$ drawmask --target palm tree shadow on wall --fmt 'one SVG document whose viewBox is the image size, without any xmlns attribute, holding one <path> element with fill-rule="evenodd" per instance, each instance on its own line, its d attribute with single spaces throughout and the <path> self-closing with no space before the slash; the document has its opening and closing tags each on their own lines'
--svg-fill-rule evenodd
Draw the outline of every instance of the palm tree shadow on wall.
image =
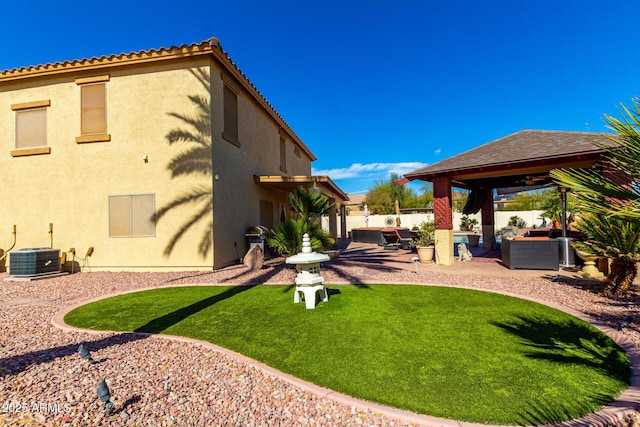
<svg viewBox="0 0 640 427">
<path fill-rule="evenodd" d="M 167 214 L 172 211 L 188 209 L 192 214 L 188 216 L 171 237 L 163 252 L 165 256 L 169 256 L 176 245 L 186 232 L 200 224 L 204 224 L 198 248 L 199 253 L 204 259 L 212 248 L 213 219 L 211 214 L 213 209 L 212 178 L 212 157 L 210 87 L 210 77 L 208 71 L 199 68 L 192 70 L 188 70 L 204 88 L 203 94 L 187 95 L 197 111 L 192 115 L 171 112 L 167 114 L 182 121 L 185 126 L 172 129 L 165 137 L 167 142 L 171 146 L 186 146 L 170 162 L 167 167 L 171 174 L 172 180 L 181 177 L 202 175 L 203 179 L 203 185 L 195 185 L 158 210 L 156 214 L 156 221 L 160 221 Z"/>
</svg>

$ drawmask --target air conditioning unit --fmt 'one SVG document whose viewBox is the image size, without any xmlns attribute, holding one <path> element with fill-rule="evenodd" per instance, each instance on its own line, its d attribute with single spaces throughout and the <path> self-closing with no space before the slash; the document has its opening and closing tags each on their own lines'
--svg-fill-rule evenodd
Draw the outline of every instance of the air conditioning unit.
<svg viewBox="0 0 640 427">
<path fill-rule="evenodd" d="M 48 248 L 25 248 L 9 252 L 9 276 L 34 276 L 60 272 L 60 250 Z"/>
</svg>

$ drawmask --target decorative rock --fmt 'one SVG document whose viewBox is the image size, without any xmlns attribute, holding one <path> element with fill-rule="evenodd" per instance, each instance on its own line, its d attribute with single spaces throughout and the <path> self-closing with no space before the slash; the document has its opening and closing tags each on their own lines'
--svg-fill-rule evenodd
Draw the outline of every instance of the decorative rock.
<svg viewBox="0 0 640 427">
<path fill-rule="evenodd" d="M 250 271 L 258 270 L 262 268 L 264 263 L 264 256 L 262 251 L 258 245 L 253 245 L 247 252 L 243 260 L 244 265 L 249 268 Z"/>
</svg>

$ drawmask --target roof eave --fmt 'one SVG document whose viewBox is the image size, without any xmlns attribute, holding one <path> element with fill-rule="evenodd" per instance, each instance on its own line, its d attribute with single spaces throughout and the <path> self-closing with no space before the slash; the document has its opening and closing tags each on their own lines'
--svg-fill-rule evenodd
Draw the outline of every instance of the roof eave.
<svg viewBox="0 0 640 427">
<path fill-rule="evenodd" d="M 145 51 L 125 53 L 114 55 L 81 59 L 0 71 L 0 83 L 18 81 L 33 78 L 47 77 L 72 73 L 76 73 L 88 70 L 100 70 L 126 66 L 189 58 L 206 55 L 212 55 L 243 87 L 267 112 L 312 161 L 318 160 L 317 158 L 249 80 L 232 61 L 229 56 L 222 48 L 216 39 L 212 38 L 204 42 Z"/>
<path fill-rule="evenodd" d="M 348 195 L 333 182 L 330 177 L 323 175 L 306 176 L 306 175 L 287 176 L 273 175 L 254 175 L 254 181 L 259 184 L 270 185 L 272 186 L 286 188 L 298 186 L 308 186 L 319 187 L 329 193 L 334 197 L 344 202 L 349 201 Z"/>
<path fill-rule="evenodd" d="M 515 169 L 525 168 L 531 165 L 536 165 L 545 164 L 552 165 L 567 157 L 567 155 L 560 155 L 556 156 L 550 156 L 526 159 L 521 161 L 498 162 L 494 163 L 479 165 L 474 165 L 461 168 L 455 168 L 435 169 L 436 164 L 429 167 L 411 172 L 404 175 L 407 179 L 412 180 L 420 179 L 426 176 L 432 177 L 444 175 L 449 175 L 453 172 L 455 176 L 467 174 L 474 171 L 484 171 L 503 168 L 505 166 Z M 581 152 L 575 155 L 578 162 L 583 160 L 598 159 L 605 151 L 601 149 L 596 149 L 586 152 Z"/>
</svg>

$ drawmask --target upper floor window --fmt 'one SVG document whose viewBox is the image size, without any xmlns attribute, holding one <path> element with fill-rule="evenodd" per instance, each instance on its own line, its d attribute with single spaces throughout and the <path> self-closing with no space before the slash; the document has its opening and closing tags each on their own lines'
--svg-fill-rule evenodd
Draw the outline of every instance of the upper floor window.
<svg viewBox="0 0 640 427">
<path fill-rule="evenodd" d="M 240 145 L 238 137 L 238 95 L 233 89 L 224 83 L 223 88 L 224 126 L 222 137 L 226 140 L 236 145 Z"/>
<path fill-rule="evenodd" d="M 286 163 L 286 141 L 281 135 L 280 140 L 280 170 L 285 173 L 287 172 Z"/>
<path fill-rule="evenodd" d="M 10 107 L 15 111 L 15 149 L 10 154 L 15 157 L 25 155 L 44 154 L 49 154 L 51 151 L 47 143 L 47 108 L 51 104 L 50 100 L 39 101 L 15 104 Z"/>
<path fill-rule="evenodd" d="M 106 82 L 111 78 L 107 75 L 86 78 L 76 79 L 76 84 L 80 85 L 81 105 L 81 136 L 76 138 L 76 143 L 110 141 L 110 136 L 107 132 L 107 121 Z"/>
</svg>

